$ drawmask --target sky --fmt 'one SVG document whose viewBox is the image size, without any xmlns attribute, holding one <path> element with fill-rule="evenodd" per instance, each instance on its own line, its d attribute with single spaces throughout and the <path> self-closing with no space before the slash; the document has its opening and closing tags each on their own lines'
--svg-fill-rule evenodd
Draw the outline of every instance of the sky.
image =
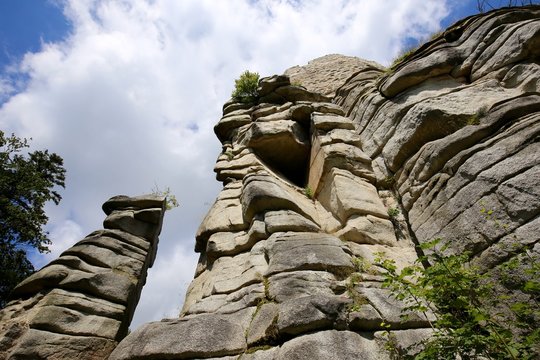
<svg viewBox="0 0 540 360">
<path fill-rule="evenodd" d="M 39 269 L 92 231 L 102 228 L 103 214 L 100 205 L 113 195 L 138 195 L 169 187 L 181 206 L 166 213 L 156 261 L 151 269 L 131 326 L 132 331 L 143 323 L 178 316 L 187 286 L 193 277 L 198 256 L 193 251 L 196 230 L 221 189 L 212 169 L 222 147 L 213 133 L 213 127 L 220 118 L 222 106 L 229 98 L 236 78 L 246 69 L 268 76 L 282 73 L 288 68 L 327 54 L 336 53 L 373 60 L 386 66 L 405 47 L 425 39 L 463 17 L 476 12 L 476 1 L 462 0 L 137 0 L 0 0 L 0 131 L 31 139 L 31 150 L 49 149 L 63 157 L 67 173 L 66 188 L 60 191 L 63 198 L 59 205 L 46 204 L 49 221 L 46 227 L 52 241 L 48 254 L 30 253 L 31 261 Z"/>
</svg>

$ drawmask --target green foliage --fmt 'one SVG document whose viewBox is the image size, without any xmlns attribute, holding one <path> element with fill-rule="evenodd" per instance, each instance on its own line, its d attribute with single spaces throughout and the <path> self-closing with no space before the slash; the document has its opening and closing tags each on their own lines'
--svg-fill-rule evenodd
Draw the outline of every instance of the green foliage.
<svg viewBox="0 0 540 360">
<path fill-rule="evenodd" d="M 156 185 L 155 186 L 152 190 L 152 194 L 159 196 L 165 197 L 166 209 L 166 210 L 170 210 L 179 206 L 179 202 L 177 200 L 175 195 L 171 193 L 170 187 L 166 187 L 166 188 L 162 190 Z"/>
<path fill-rule="evenodd" d="M 235 88 L 232 93 L 232 98 L 239 102 L 244 103 L 254 103 L 258 98 L 258 94 L 257 90 L 259 78 L 259 74 L 255 72 L 251 72 L 247 70 L 241 74 L 239 78 L 235 80 Z"/>
<path fill-rule="evenodd" d="M 353 273 L 349 278 L 345 285 L 346 285 L 346 291 L 348 296 L 352 301 L 348 308 L 349 311 L 360 311 L 362 306 L 369 303 L 369 301 L 366 296 L 359 292 L 356 287 L 362 280 L 361 274 L 357 273 Z"/>
<path fill-rule="evenodd" d="M 400 214 L 400 210 L 397 208 L 396 208 L 390 207 L 387 212 L 390 218 L 393 219 L 398 218 L 396 217 Z"/>
<path fill-rule="evenodd" d="M 523 250 L 522 256 L 529 259 L 528 263 L 518 259 L 499 267 L 501 274 L 511 274 L 514 267 L 525 265 L 526 280 L 519 284 L 519 291 L 527 296 L 526 301 L 508 301 L 496 286 L 491 275 L 483 274 L 469 264 L 470 256 L 467 252 L 455 255 L 443 255 L 447 248 L 440 245 L 440 238 L 420 247 L 430 254 L 420 258 L 415 264 L 398 271 L 394 261 L 377 256 L 376 264 L 386 270 L 383 286 L 390 289 L 395 298 L 405 303 L 404 312 L 412 311 L 422 313 L 428 318 L 428 311 L 435 315 L 435 320 L 430 323 L 434 331 L 434 336 L 422 344 L 422 349 L 414 356 L 404 354 L 403 359 L 456 359 L 459 355 L 460 359 L 536 359 L 540 339 L 540 331 L 535 325 L 540 315 L 538 300 L 540 296 L 540 260 L 529 254 L 528 250 Z M 421 262 L 427 262 L 432 265 L 424 269 Z"/>
<path fill-rule="evenodd" d="M 487 108 L 483 107 L 481 107 L 477 112 L 469 117 L 466 122 L 466 125 L 479 125 L 482 118 L 486 116 L 487 112 Z"/>
<path fill-rule="evenodd" d="M 307 186 L 306 186 L 304 190 L 304 194 L 310 199 L 313 199 L 314 194 L 313 191 L 309 185 Z"/>
<path fill-rule="evenodd" d="M 368 272 L 370 268 L 370 264 L 367 263 L 363 258 L 354 256 L 352 260 L 356 272 L 352 273 L 345 284 L 347 296 L 352 300 L 352 304 L 349 305 L 348 310 L 351 311 L 360 311 L 362 306 L 369 303 L 369 300 L 361 293 L 356 289 L 357 286 L 363 279 L 361 272 Z"/>
<path fill-rule="evenodd" d="M 46 151 L 34 151 L 25 154 L 25 149 L 29 147 L 27 139 L 20 139 L 13 135 L 7 137 L 0 131 L 0 250 L 2 255 L 0 262 L 0 307 L 5 306 L 8 295 L 15 286 L 34 271 L 32 264 L 26 258 L 26 249 L 35 248 L 40 252 L 47 252 L 50 241 L 48 237 L 48 233 L 43 231 L 42 227 L 48 220 L 43 208 L 46 202 L 51 200 L 57 205 L 61 199 L 60 194 L 54 190 L 55 186 L 64 187 L 65 171 L 62 158 L 56 154 Z"/>
<path fill-rule="evenodd" d="M 370 264 L 364 259 L 362 257 L 354 256 L 352 259 L 353 264 L 356 272 L 367 273 L 369 273 L 371 269 L 371 264 Z"/>
</svg>

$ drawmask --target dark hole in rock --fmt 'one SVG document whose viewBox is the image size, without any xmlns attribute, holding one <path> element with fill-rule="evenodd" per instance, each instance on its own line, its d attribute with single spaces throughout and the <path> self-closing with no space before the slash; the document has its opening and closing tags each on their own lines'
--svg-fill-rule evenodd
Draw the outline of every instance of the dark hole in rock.
<svg viewBox="0 0 540 360">
<path fill-rule="evenodd" d="M 298 122 L 289 121 L 284 123 L 275 122 L 270 129 L 268 125 L 254 125 L 249 145 L 266 165 L 299 187 L 304 187 L 306 182 L 309 162 L 310 150 L 309 125 L 302 125 Z"/>
</svg>

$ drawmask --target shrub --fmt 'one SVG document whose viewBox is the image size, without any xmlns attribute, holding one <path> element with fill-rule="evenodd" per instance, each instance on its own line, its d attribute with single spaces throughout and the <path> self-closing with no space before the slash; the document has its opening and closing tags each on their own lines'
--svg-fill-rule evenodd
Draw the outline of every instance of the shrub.
<svg viewBox="0 0 540 360">
<path fill-rule="evenodd" d="M 239 78 L 235 80 L 235 88 L 232 93 L 232 98 L 239 102 L 244 103 L 253 103 L 257 100 L 258 96 L 257 90 L 259 78 L 259 74 L 255 72 L 251 72 L 247 70 L 241 74 Z"/>
<path fill-rule="evenodd" d="M 313 199 L 314 194 L 313 191 L 309 185 L 307 186 L 306 186 L 304 190 L 304 194 L 310 199 Z"/>
<path fill-rule="evenodd" d="M 430 323 L 434 331 L 434 336 L 422 343 L 420 352 L 414 355 L 405 355 L 401 358 L 428 359 L 537 359 L 540 339 L 540 330 L 535 326 L 540 313 L 538 299 L 540 295 L 540 263 L 538 258 L 530 254 L 528 249 L 522 248 L 522 256 L 527 261 L 520 261 L 525 267 L 524 272 L 527 276 L 527 280 L 518 285 L 519 291 L 529 297 L 529 301 L 509 301 L 508 295 L 500 295 L 500 289 L 489 274 L 482 273 L 470 265 L 471 255 L 466 252 L 456 255 L 443 255 L 447 249 L 443 246 L 436 250 L 441 240 L 437 239 L 420 247 L 430 252 L 427 256 L 420 257 L 415 264 L 398 271 L 393 260 L 383 259 L 380 254 L 374 263 L 386 270 L 383 286 L 389 288 L 395 298 L 404 302 L 403 312 L 412 311 L 423 313 L 427 316 L 428 311 L 434 314 L 435 320 Z M 511 262 L 500 266 L 498 271 L 508 275 L 517 265 Z M 424 268 L 421 263 L 431 263 L 430 267 Z M 500 306 L 507 307 L 502 312 Z"/>
<path fill-rule="evenodd" d="M 393 219 L 398 218 L 396 217 L 400 214 L 400 210 L 398 208 L 394 208 L 392 207 L 388 209 L 387 212 L 390 218 Z"/>
</svg>

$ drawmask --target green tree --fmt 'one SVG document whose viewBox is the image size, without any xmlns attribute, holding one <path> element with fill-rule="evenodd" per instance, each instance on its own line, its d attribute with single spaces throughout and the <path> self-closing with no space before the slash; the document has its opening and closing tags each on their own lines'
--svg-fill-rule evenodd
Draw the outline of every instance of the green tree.
<svg viewBox="0 0 540 360">
<path fill-rule="evenodd" d="M 235 88 L 232 93 L 232 98 L 239 102 L 246 103 L 252 103 L 256 101 L 258 97 L 257 86 L 258 88 L 259 74 L 257 73 L 246 70 L 241 74 L 239 78 L 235 80 Z"/>
<path fill-rule="evenodd" d="M 65 173 L 63 166 L 63 159 L 55 153 L 50 153 L 46 150 L 29 152 L 24 151 L 29 147 L 27 139 L 20 139 L 13 134 L 8 138 L 0 130 L 0 248 L 1 254 L 0 267 L 0 307 L 4 307 L 10 292 L 17 284 L 34 271 L 33 267 L 26 257 L 26 249 L 36 248 L 39 252 L 49 252 L 48 245 L 51 243 L 47 233 L 41 228 L 49 220 L 44 211 L 44 204 L 51 199 L 57 205 L 61 199 L 60 194 L 53 189 L 57 186 L 64 187 Z"/>
</svg>

